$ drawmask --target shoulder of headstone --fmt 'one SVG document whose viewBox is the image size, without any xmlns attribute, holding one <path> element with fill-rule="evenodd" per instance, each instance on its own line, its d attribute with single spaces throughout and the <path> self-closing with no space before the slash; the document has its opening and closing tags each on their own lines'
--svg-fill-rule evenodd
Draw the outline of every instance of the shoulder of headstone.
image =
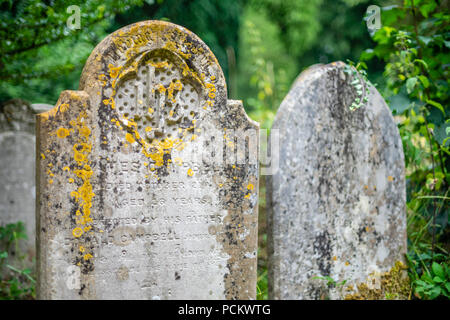
<svg viewBox="0 0 450 320">
<path fill-rule="evenodd" d="M 260 128 L 260 124 L 258 122 L 251 119 L 246 112 L 243 106 L 243 102 L 240 100 L 230 100 L 230 99 L 226 101 L 229 109 L 227 113 L 231 114 L 230 118 L 234 125 L 229 127 L 245 128 L 249 128 L 257 130 Z"/>
</svg>

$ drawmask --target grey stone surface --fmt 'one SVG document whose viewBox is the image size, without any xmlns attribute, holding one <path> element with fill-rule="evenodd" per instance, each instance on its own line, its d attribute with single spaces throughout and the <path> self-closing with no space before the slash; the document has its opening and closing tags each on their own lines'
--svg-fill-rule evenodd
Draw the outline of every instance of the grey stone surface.
<svg viewBox="0 0 450 320">
<path fill-rule="evenodd" d="M 27 236 L 27 241 L 19 240 L 22 244 L 17 252 L 15 244 L 10 247 L 8 263 L 18 268 L 33 267 L 33 260 L 35 256 L 35 138 L 35 112 L 28 102 L 20 99 L 13 99 L 6 102 L 1 106 L 0 115 L 0 182 L 0 222 L 2 226 L 20 221 L 24 223 Z M 23 255 L 23 259 L 17 258 Z"/>
<path fill-rule="evenodd" d="M 83 70 L 79 91 L 64 91 L 54 109 L 38 116 L 38 140 L 39 156 L 37 221 L 38 241 L 38 298 L 44 299 L 255 299 L 256 292 L 257 212 L 258 186 L 257 139 L 250 145 L 248 157 L 238 151 L 235 157 L 244 156 L 244 163 L 218 161 L 208 158 L 222 152 L 225 146 L 233 149 L 238 130 L 255 131 L 259 126 L 247 117 L 240 101 L 227 100 L 225 79 L 217 60 L 206 45 L 196 36 L 180 26 L 160 21 L 145 21 L 118 30 L 101 42 L 92 53 Z"/>
<path fill-rule="evenodd" d="M 350 294 L 357 294 L 363 283 L 372 289 L 382 290 L 380 282 L 381 275 L 390 271 L 397 261 L 403 261 L 406 250 L 406 228 L 404 159 L 401 140 L 396 126 L 386 103 L 373 86 L 368 87 L 368 104 L 354 111 L 350 111 L 349 107 L 355 97 L 355 90 L 351 84 L 350 76 L 344 72 L 345 65 L 339 62 L 326 65 L 316 65 L 306 70 L 299 76 L 278 110 L 272 130 L 279 130 L 280 141 L 279 170 L 272 176 L 268 177 L 267 190 L 269 239 L 269 297 L 273 299 L 341 299 Z M 346 285 L 339 288 L 327 287 L 326 280 L 312 279 L 316 276 L 322 277 L 329 276 L 337 283 L 347 279 Z"/>
<path fill-rule="evenodd" d="M 45 112 L 49 110 L 54 107 L 53 105 L 42 103 L 35 103 L 37 104 L 32 104 L 31 107 L 36 114 L 39 113 Z"/>
</svg>

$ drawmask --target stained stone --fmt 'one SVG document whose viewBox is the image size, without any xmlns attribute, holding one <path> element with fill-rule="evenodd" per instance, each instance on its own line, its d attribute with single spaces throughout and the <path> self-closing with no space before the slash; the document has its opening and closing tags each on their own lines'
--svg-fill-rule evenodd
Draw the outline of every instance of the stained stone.
<svg viewBox="0 0 450 320">
<path fill-rule="evenodd" d="M 255 299 L 256 291 L 257 213 L 258 186 L 257 135 L 258 124 L 247 117 L 240 101 L 227 100 L 225 79 L 218 62 L 208 47 L 194 34 L 182 27 L 162 21 L 145 21 L 125 27 L 108 36 L 94 49 L 83 70 L 78 91 L 63 91 L 54 109 L 38 116 L 38 192 L 37 196 L 38 270 L 37 295 L 42 299 Z"/>
<path fill-rule="evenodd" d="M 354 296 L 364 297 L 361 288 L 383 292 L 383 282 L 379 280 L 394 267 L 396 262 L 403 262 L 406 249 L 406 229 L 404 159 L 401 141 L 397 127 L 385 102 L 375 88 L 358 77 L 358 83 L 350 84 L 356 77 L 345 72 L 348 68 L 341 62 L 325 65 L 316 65 L 303 72 L 296 81 L 277 112 L 272 131 L 279 130 L 280 142 L 279 169 L 267 182 L 268 219 L 269 275 L 269 297 L 273 299 L 339 299 Z M 349 107 L 357 96 L 355 86 L 364 83 L 362 95 L 368 97 L 368 103 L 351 112 Z M 327 286 L 327 280 L 313 278 L 330 276 L 337 283 L 347 280 L 344 286 Z"/>
<path fill-rule="evenodd" d="M 18 268 L 27 267 L 33 267 L 33 260 L 35 256 L 35 145 L 35 112 L 34 105 L 30 105 L 27 101 L 20 99 L 13 99 L 4 103 L 0 111 L 0 178 L 1 182 L 0 187 L 0 225 L 4 226 L 12 223 L 23 222 L 27 236 L 27 240 L 20 240 L 21 244 L 17 250 L 14 244 L 10 247 L 8 263 Z M 50 108 L 47 104 L 46 111 Z M 44 105 L 41 110 L 45 110 Z"/>
</svg>

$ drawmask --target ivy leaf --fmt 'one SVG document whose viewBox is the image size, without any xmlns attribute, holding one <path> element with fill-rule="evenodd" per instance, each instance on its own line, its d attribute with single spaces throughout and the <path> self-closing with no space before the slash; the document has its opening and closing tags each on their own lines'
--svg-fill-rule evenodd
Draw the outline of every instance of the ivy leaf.
<svg viewBox="0 0 450 320">
<path fill-rule="evenodd" d="M 420 40 L 426 45 L 424 46 L 428 46 L 428 45 L 433 39 L 432 37 L 420 36 L 418 36 L 419 40 Z"/>
<path fill-rule="evenodd" d="M 437 6 L 435 2 L 429 2 L 429 3 L 421 5 L 419 8 L 420 11 L 422 15 L 426 18 L 428 18 L 429 13 L 433 11 L 436 7 Z"/>
<path fill-rule="evenodd" d="M 442 146 L 446 147 L 446 146 L 450 145 L 448 138 L 450 138 L 450 124 L 448 123 L 442 123 L 442 124 L 438 126 L 433 130 L 436 141 Z"/>
<path fill-rule="evenodd" d="M 406 110 L 410 109 L 411 107 L 410 101 L 407 96 L 400 93 L 398 94 L 390 97 L 389 100 L 389 106 L 391 110 L 397 114 L 401 114 Z"/>
<path fill-rule="evenodd" d="M 407 91 L 409 94 L 414 91 L 414 88 L 417 83 L 418 79 L 415 77 L 411 77 L 413 78 L 409 78 L 406 82 L 406 85 Z"/>
<path fill-rule="evenodd" d="M 416 59 L 413 61 L 421 64 L 422 64 L 426 71 L 427 69 L 428 71 L 428 65 L 424 60 L 420 59 Z"/>
<path fill-rule="evenodd" d="M 431 105 L 439 109 L 443 114 L 445 117 L 445 111 L 442 105 L 439 103 L 435 101 L 431 100 L 427 100 L 426 102 Z"/>
<path fill-rule="evenodd" d="M 445 273 L 443 267 L 439 264 L 435 262 L 433 262 L 432 267 L 433 272 L 439 277 L 443 279 L 445 279 Z"/>
<path fill-rule="evenodd" d="M 437 276 L 436 275 L 433 279 L 434 282 L 437 283 L 443 283 L 444 281 L 444 280 Z"/>
<path fill-rule="evenodd" d="M 422 83 L 424 87 L 424 88 L 428 88 L 429 86 L 429 82 L 428 78 L 422 75 L 420 75 L 419 78 Z"/>
</svg>

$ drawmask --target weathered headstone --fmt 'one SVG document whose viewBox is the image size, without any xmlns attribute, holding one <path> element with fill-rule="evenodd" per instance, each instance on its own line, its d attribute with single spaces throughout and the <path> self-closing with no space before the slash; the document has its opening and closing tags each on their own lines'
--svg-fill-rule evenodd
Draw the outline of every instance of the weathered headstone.
<svg viewBox="0 0 450 320">
<path fill-rule="evenodd" d="M 26 101 L 19 99 L 13 99 L 2 104 L 0 112 L 0 148 L 1 152 L 0 169 L 0 209 L 0 225 L 5 226 L 9 224 L 20 222 L 24 223 L 27 240 L 20 240 L 21 245 L 17 248 L 13 242 L 10 246 L 8 263 L 17 268 L 32 267 L 32 263 L 35 256 L 35 141 L 35 108 Z M 41 109 L 45 111 L 45 104 Z M 50 110 L 48 104 L 46 110 Z"/>
<path fill-rule="evenodd" d="M 277 112 L 272 131 L 279 130 L 280 142 L 279 169 L 273 176 L 269 176 L 267 188 L 269 235 L 269 297 L 275 299 L 299 299 L 384 298 L 384 294 L 394 290 L 401 291 L 406 287 L 402 263 L 406 249 L 406 229 L 404 159 L 401 140 L 396 125 L 386 104 L 376 89 L 357 75 L 353 75 L 350 67 L 339 62 L 326 65 L 316 65 L 303 72 L 296 81 Z M 349 108 L 356 99 L 368 99 L 365 105 L 353 111 Z"/>
<path fill-rule="evenodd" d="M 38 116 L 38 139 L 39 157 L 37 220 L 38 244 L 38 299 L 254 299 L 256 292 L 257 215 L 258 177 L 256 124 L 247 118 L 241 102 L 227 100 L 225 79 L 216 59 L 208 47 L 194 34 L 182 27 L 162 21 L 147 21 L 128 26 L 115 32 L 102 41 L 92 53 L 83 70 L 79 91 L 64 91 L 54 109 Z M 242 131 L 251 140 L 244 151 L 233 148 Z"/>
</svg>

